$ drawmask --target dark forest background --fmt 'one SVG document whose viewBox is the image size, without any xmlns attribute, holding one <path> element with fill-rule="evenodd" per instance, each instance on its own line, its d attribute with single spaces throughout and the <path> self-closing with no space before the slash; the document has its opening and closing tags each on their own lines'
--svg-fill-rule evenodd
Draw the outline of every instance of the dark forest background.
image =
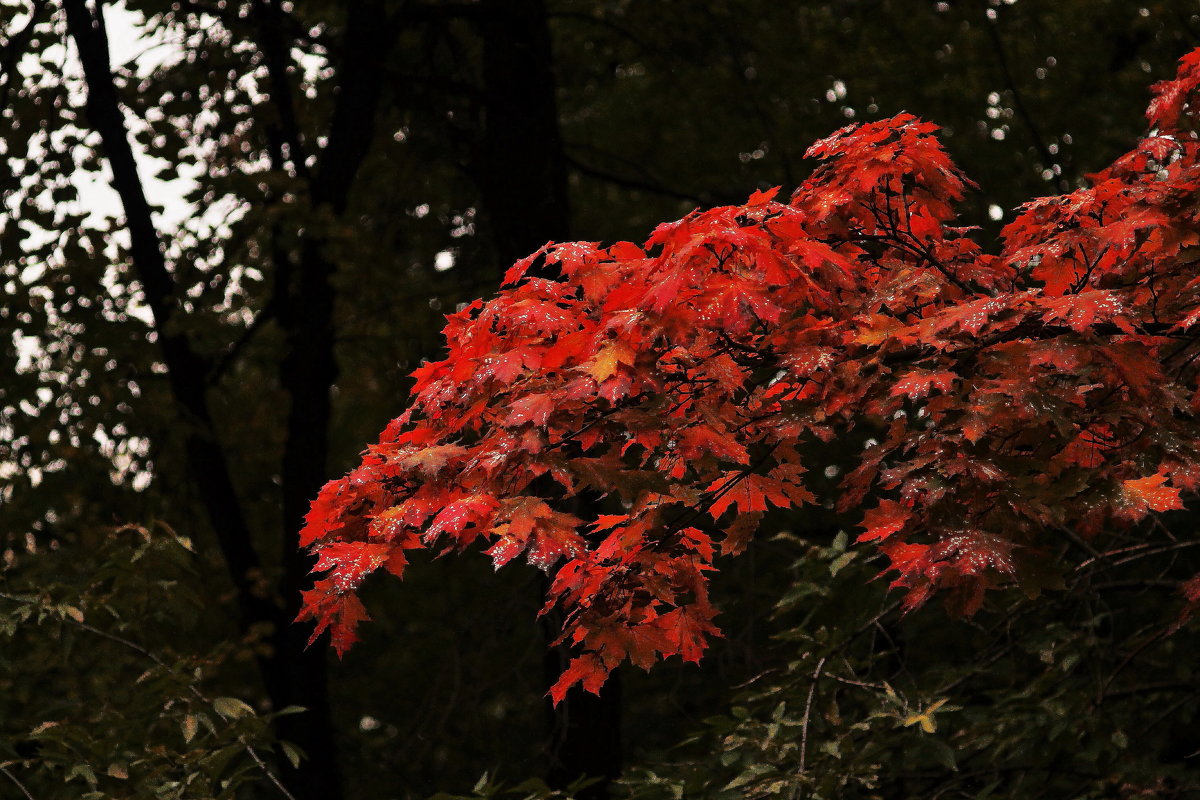
<svg viewBox="0 0 1200 800">
<path fill-rule="evenodd" d="M 901 619 L 877 569 L 846 546 L 851 522 L 826 513 L 779 515 L 766 535 L 715 579 L 724 635 L 699 667 L 665 663 L 649 674 L 626 670 L 597 698 L 573 694 L 554 712 L 543 698 L 562 656 L 548 649 L 553 621 L 536 621 L 545 578 L 524 564 L 495 572 L 482 556 L 418 563 L 404 582 L 378 580 L 363 592 L 375 621 L 341 662 L 294 619 L 312 561 L 295 547 L 301 519 L 323 481 L 343 473 L 405 404 L 409 370 L 440 353 L 441 315 L 496 288 L 503 268 L 550 240 L 642 241 L 657 223 L 780 184 L 786 193 L 807 174 L 806 147 L 844 125 L 908 111 L 941 125 L 944 145 L 979 186 L 961 212 L 989 243 L 1022 201 L 1075 188 L 1142 134 L 1149 84 L 1172 76 L 1176 59 L 1200 43 L 1200 5 L 1182 0 L 869 0 L 708 2 L 128 0 L 119 13 L 98 0 L 0 0 L 0 796 L 49 798 L 423 798 L 439 790 L 472 796 L 538 796 L 593 775 L 577 797 L 1032 798 L 1196 797 L 1200 790 L 1196 626 L 1176 624 L 1178 580 L 1200 570 L 1180 532 L 1195 528 L 1191 513 L 1089 545 L 1065 536 L 1062 548 L 1095 548 L 1083 569 L 1048 576 L 1042 597 L 999 592 L 971 622 L 951 621 L 936 607 Z M 129 11 L 159 42 L 152 61 L 112 62 L 107 22 Z M 152 204 L 146 185 L 152 177 L 193 176 L 182 223 Z M 101 182 L 118 196 L 121 214 L 99 214 L 77 187 Z M 833 486 L 849 442 L 811 455 Z"/>
</svg>

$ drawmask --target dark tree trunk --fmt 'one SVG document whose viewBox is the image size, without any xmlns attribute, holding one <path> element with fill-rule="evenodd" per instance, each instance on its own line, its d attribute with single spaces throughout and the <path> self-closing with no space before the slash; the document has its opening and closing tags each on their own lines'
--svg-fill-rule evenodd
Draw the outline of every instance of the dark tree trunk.
<svg viewBox="0 0 1200 800">
<path fill-rule="evenodd" d="M 549 240 L 564 241 L 571 236 L 566 163 L 559 129 L 551 41 L 543 0 L 484 0 L 478 19 L 483 39 L 484 105 L 483 141 L 475 167 L 489 227 L 502 268 L 533 251 Z M 609 785 L 621 768 L 620 686 L 615 674 L 598 697 L 574 687 L 556 708 L 546 705 L 551 724 L 548 783 L 559 789 L 586 775 L 601 780 L 575 796 L 584 800 L 607 797 Z M 548 688 L 564 668 L 567 655 L 562 647 L 550 648 L 545 661 Z M 559 626 L 551 619 L 544 628 L 548 643 L 558 636 Z"/>
<path fill-rule="evenodd" d="M 558 122 L 551 44 L 544 5 L 540 0 L 486 0 L 479 18 L 483 39 L 484 101 L 483 139 L 476 172 L 490 229 L 502 268 L 533 251 L 549 240 L 563 241 L 569 237 L 570 222 L 565 161 Z"/>
<path fill-rule="evenodd" d="M 301 591 L 311 584 L 312 557 L 299 548 L 299 533 L 311 502 L 329 476 L 328 464 L 331 391 L 338 374 L 335 351 L 334 290 L 330 280 L 337 268 L 328 251 L 320 223 L 303 235 L 296 270 L 280 283 L 283 292 L 280 320 L 288 347 L 280 371 L 281 384 L 290 398 L 281 474 L 283 514 L 283 576 L 280 588 L 289 621 L 300 611 Z M 331 225 L 346 216 L 355 178 L 370 149 L 382 87 L 379 67 L 390 49 L 396 32 L 380 2 L 357 2 L 349 5 L 339 55 L 337 100 L 327 132 L 328 141 L 308 182 L 310 200 L 318 219 L 326 217 Z M 299 744 L 310 757 L 310 767 L 300 775 L 299 800 L 337 797 L 341 790 L 329 703 L 326 646 L 306 647 L 310 627 L 291 624 L 276 630 L 268 689 L 277 708 L 292 704 L 307 706 L 313 713 L 281 718 L 279 736 Z M 282 104 L 280 119 L 289 155 L 302 177 L 308 177 L 289 99 Z M 264 48 L 274 54 L 272 68 L 277 95 L 287 87 L 280 48 L 268 39 Z M 271 2 L 262 2 L 268 13 L 280 13 Z M 279 30 L 268 23 L 266 32 Z"/>
</svg>

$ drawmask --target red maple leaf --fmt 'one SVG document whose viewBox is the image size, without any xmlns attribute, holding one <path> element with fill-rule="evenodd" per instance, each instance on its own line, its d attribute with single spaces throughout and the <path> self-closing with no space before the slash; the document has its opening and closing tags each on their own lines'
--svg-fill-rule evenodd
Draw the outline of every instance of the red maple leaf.
<svg viewBox="0 0 1200 800">
<path fill-rule="evenodd" d="M 570 688 L 576 684 L 581 684 L 585 690 L 597 695 L 609 673 L 599 655 L 595 653 L 585 653 L 572 659 L 567 668 L 559 677 L 551 688 L 549 693 L 555 704 L 561 702 Z"/>
<path fill-rule="evenodd" d="M 884 539 L 903 529 L 913 515 L 912 510 L 895 501 L 885 499 L 880 501 L 879 506 L 866 512 L 861 526 L 866 530 L 856 540 L 860 542 Z"/>
</svg>

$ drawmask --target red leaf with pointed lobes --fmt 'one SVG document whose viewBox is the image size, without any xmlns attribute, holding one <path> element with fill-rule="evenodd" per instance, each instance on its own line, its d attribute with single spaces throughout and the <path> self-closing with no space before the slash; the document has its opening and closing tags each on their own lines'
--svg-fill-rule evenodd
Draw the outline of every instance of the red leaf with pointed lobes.
<svg viewBox="0 0 1200 800">
<path fill-rule="evenodd" d="M 989 428 L 989 422 L 985 417 L 972 413 L 965 418 L 962 423 L 962 430 L 964 438 L 972 443 L 976 443 L 982 438 Z"/>
<path fill-rule="evenodd" d="M 621 241 L 609 246 L 607 249 L 608 254 L 614 259 L 619 260 L 629 260 L 642 259 L 646 257 L 646 253 L 642 248 L 631 242 L 625 241 Z"/>
<path fill-rule="evenodd" d="M 949 391 L 958 377 L 955 373 L 947 371 L 937 371 L 915 370 L 907 373 L 897 381 L 890 391 L 891 396 L 905 396 L 911 398 L 921 398 L 926 396 L 935 388 L 944 392 Z"/>
<path fill-rule="evenodd" d="M 594 653 L 584 653 L 583 655 L 573 658 L 566 669 L 551 688 L 549 693 L 555 705 L 562 701 L 569 689 L 576 684 L 582 684 L 583 689 L 599 696 L 599 690 L 607 678 L 609 671 L 604 665 L 600 657 Z"/>
<path fill-rule="evenodd" d="M 316 619 L 316 626 L 307 643 L 310 646 L 327 628 L 331 632 L 331 643 L 340 658 L 357 641 L 356 628 L 359 623 L 371 619 L 356 594 L 350 593 L 343 594 L 332 591 L 328 581 L 319 581 L 312 590 L 302 592 L 302 609 L 296 621 Z"/>
<path fill-rule="evenodd" d="M 598 383 L 602 383 L 617 373 L 618 365 L 623 364 L 633 366 L 635 362 L 635 353 L 629 346 L 618 340 L 612 340 L 606 345 L 600 349 L 592 363 L 589 372 Z"/>
<path fill-rule="evenodd" d="M 1157 82 L 1152 88 L 1156 96 L 1149 106 L 1146 116 L 1153 126 L 1166 133 L 1173 133 L 1184 125 L 1185 117 L 1193 117 L 1192 130 L 1194 130 L 1194 118 L 1197 111 L 1197 97 L 1200 84 L 1200 48 L 1182 57 L 1178 74 L 1175 80 Z"/>
<path fill-rule="evenodd" d="M 367 621 L 371 619 L 365 608 L 356 595 L 350 594 L 342 598 L 342 603 L 331 626 L 331 643 L 340 659 L 357 640 L 356 630 L 359 623 Z"/>
<path fill-rule="evenodd" d="M 355 590 L 366 575 L 383 565 L 388 558 L 392 548 L 390 544 L 352 541 L 350 542 L 335 542 L 321 547 L 318 551 L 318 560 L 312 571 L 317 572 L 331 571 L 330 577 L 340 593 Z"/>
<path fill-rule="evenodd" d="M 670 650 L 671 644 L 660 629 L 651 622 L 636 624 L 623 623 L 607 625 L 599 629 L 589 630 L 585 637 L 587 646 L 600 655 L 604 667 L 608 670 L 614 669 L 627 659 L 642 669 L 649 670 L 657 660 L 658 654 Z"/>
<path fill-rule="evenodd" d="M 720 542 L 722 555 L 729 556 L 735 556 L 744 552 L 761 522 L 763 514 L 759 513 L 743 514 L 737 515 L 725 529 L 725 538 Z"/>
<path fill-rule="evenodd" d="M 536 260 L 541 257 L 553 246 L 553 242 L 548 242 L 530 255 L 515 262 L 514 265 L 507 270 L 504 276 L 502 285 L 513 285 L 520 281 Z"/>
<path fill-rule="evenodd" d="M 454 538 L 459 546 L 465 546 L 467 542 L 461 540 L 460 534 L 469 527 L 481 529 L 487 526 L 499 504 L 495 497 L 489 494 L 474 494 L 447 504 L 434 518 L 429 528 L 422 537 L 426 543 L 430 543 L 444 533 Z"/>
<path fill-rule="evenodd" d="M 535 371 L 540 367 L 542 358 L 541 354 L 537 349 L 530 347 L 521 347 L 507 352 L 488 357 L 480 366 L 479 374 L 485 377 L 490 376 L 506 385 L 510 384 L 526 370 Z"/>
<path fill-rule="evenodd" d="M 1097 358 L 1107 360 L 1112 368 L 1107 378 L 1115 384 L 1123 383 L 1131 395 L 1143 404 L 1157 405 L 1165 399 L 1162 394 L 1164 387 L 1170 385 L 1170 381 L 1164 376 L 1160 359 L 1156 358 L 1148 348 L 1139 342 L 1131 339 L 1127 339 L 1107 346 L 1098 347 L 1093 350 Z"/>
<path fill-rule="evenodd" d="M 405 570 L 408 564 L 407 558 L 403 549 L 398 547 L 392 550 L 384 564 L 384 568 L 390 573 L 398 578 L 403 578 Z"/>
<path fill-rule="evenodd" d="M 594 551 L 596 558 L 606 562 L 616 561 L 620 563 L 628 562 L 636 556 L 645 542 L 645 537 L 649 524 L 644 520 L 635 520 L 626 524 L 622 524 L 600 542 Z"/>
<path fill-rule="evenodd" d="M 1127 318 L 1127 309 L 1114 292 L 1102 290 L 1089 290 L 1079 293 L 1056 298 L 1043 298 L 1040 303 L 1046 310 L 1044 317 L 1047 322 L 1063 319 L 1071 329 L 1081 332 L 1098 322 L 1102 323 L 1112 321 L 1118 328 L 1127 333 L 1134 333 L 1134 328 Z"/>
<path fill-rule="evenodd" d="M 584 523 L 574 516 L 553 510 L 548 504 L 536 498 L 522 497 L 500 512 L 508 516 L 509 521 L 496 526 L 492 532 L 498 539 L 485 553 L 492 557 L 495 568 L 498 569 L 525 551 L 529 563 L 547 572 L 561 556 L 574 557 L 586 550 L 586 544 L 576 530 Z"/>
<path fill-rule="evenodd" d="M 457 445 L 437 445 L 419 449 L 415 452 L 398 459 L 396 463 L 402 469 L 416 471 L 425 478 L 435 478 L 453 459 L 466 455 L 467 449 Z"/>
<path fill-rule="evenodd" d="M 331 532 L 336 524 L 334 520 L 341 510 L 341 495 L 346 483 L 345 478 L 326 483 L 317 498 L 313 502 L 305 518 L 305 524 L 299 534 L 299 543 L 301 547 L 308 547 Z"/>
<path fill-rule="evenodd" d="M 743 387 L 749 375 L 748 371 L 736 363 L 728 354 L 719 353 L 701 363 L 696 369 L 698 376 L 715 380 L 720 387 L 726 391 L 732 393 Z"/>
<path fill-rule="evenodd" d="M 545 427 L 550 416 L 556 408 L 555 400 L 548 394 L 532 394 L 514 401 L 509 407 L 509 414 L 504 423 L 506 426 L 515 427 L 527 423 L 532 423 L 539 427 Z"/>
<path fill-rule="evenodd" d="M 868 510 L 864 516 L 864 520 L 861 524 L 866 531 L 858 537 L 856 541 L 861 542 L 884 539 L 903 529 L 912 516 L 912 510 L 895 501 L 884 499 L 877 508 Z"/>
<path fill-rule="evenodd" d="M 764 191 L 756 191 L 751 194 L 747 204 L 750 207 L 755 207 L 763 205 L 773 200 L 780 190 L 781 186 L 776 186 Z"/>
<path fill-rule="evenodd" d="M 708 511 L 715 520 L 727 510 L 735 504 L 739 514 L 767 511 L 768 501 L 779 508 L 786 508 L 814 500 L 813 496 L 805 488 L 794 483 L 782 481 L 772 477 L 753 473 L 727 472 L 724 477 L 715 481 L 705 490 L 717 494 Z"/>
<path fill-rule="evenodd" d="M 717 430 L 707 424 L 700 424 L 686 429 L 682 432 L 678 446 L 683 457 L 690 460 L 710 454 L 720 459 L 745 464 L 749 462 L 749 455 L 744 446 L 729 436 L 727 432 Z"/>
<path fill-rule="evenodd" d="M 701 559 L 707 562 L 711 562 L 714 554 L 714 549 L 711 538 L 706 534 L 695 528 L 689 527 L 680 531 L 680 537 L 686 547 L 699 555 Z"/>
<path fill-rule="evenodd" d="M 662 632 L 671 648 L 670 652 L 664 655 L 680 654 L 685 662 L 698 662 L 707 646 L 707 637 L 719 634 L 719 630 L 711 621 L 711 614 L 693 605 L 674 609 L 656 619 L 652 624 Z"/>
<path fill-rule="evenodd" d="M 669 308 L 676 304 L 682 289 L 687 284 L 691 274 L 690 268 L 676 268 L 659 277 L 644 294 L 643 303 L 648 303 L 648 307 L 656 314 L 662 314 Z"/>
</svg>

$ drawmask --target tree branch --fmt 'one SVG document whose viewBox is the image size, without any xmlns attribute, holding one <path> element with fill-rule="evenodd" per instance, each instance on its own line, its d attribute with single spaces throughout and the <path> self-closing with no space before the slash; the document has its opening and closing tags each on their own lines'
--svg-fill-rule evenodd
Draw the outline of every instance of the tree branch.
<svg viewBox="0 0 1200 800">
<path fill-rule="evenodd" d="M 1003 44 L 997 29 L 997 21 L 988 18 L 983 25 L 990 40 L 1007 89 L 1012 93 L 1015 108 L 1028 130 L 1034 145 L 1048 168 L 1058 161 L 1051 152 L 1043 139 L 1036 123 L 1026 107 L 1010 68 Z M 1058 182 L 1060 191 L 1067 191 L 1066 179 L 1060 177 Z"/>
<path fill-rule="evenodd" d="M 9 770 L 4 766 L 0 766 L 0 773 L 4 774 L 9 780 L 17 786 L 27 800 L 36 800 L 33 796 L 18 778 Z"/>
<path fill-rule="evenodd" d="M 812 706 L 814 701 L 817 687 L 827 656 L 823 656 L 819 661 L 813 673 L 806 701 L 805 708 L 801 724 L 801 737 L 797 775 L 802 778 L 805 774 L 809 727 Z M 792 794 L 793 800 L 798 800 L 802 795 L 802 787 L 798 786 Z"/>
<path fill-rule="evenodd" d="M 267 690 L 276 707 L 302 703 L 310 712 L 305 720 L 282 717 L 279 726 L 281 736 L 299 744 L 310 757 L 288 783 L 303 800 L 334 800 L 342 791 L 328 693 L 326 652 L 307 648 L 307 631 L 290 623 L 296 616 L 315 559 L 300 547 L 299 534 L 311 501 L 328 477 L 329 432 L 332 409 L 331 390 L 338 375 L 334 312 L 336 292 L 331 280 L 339 265 L 329 251 L 332 224 L 342 219 L 349 207 L 357 175 L 369 153 L 375 133 L 377 112 L 385 83 L 378 74 L 401 28 L 384 1 L 347 3 L 338 50 L 330 55 L 337 72 L 335 103 L 326 130 L 328 141 L 324 149 L 310 154 L 317 163 L 297 172 L 305 180 L 315 221 L 299 234 L 298 252 L 293 257 L 274 236 L 276 314 L 285 338 L 285 349 L 279 369 L 280 384 L 289 397 L 280 470 L 282 517 L 282 575 L 279 586 L 286 623 L 273 631 Z M 274 90 L 283 104 L 280 113 L 284 139 L 299 142 L 300 135 L 288 96 Z M 284 58 L 278 53 L 270 68 L 275 86 L 288 85 Z M 269 15 L 280 12 L 275 1 L 257 0 L 260 10 Z M 288 155 L 299 164 L 297 152 Z"/>
<path fill-rule="evenodd" d="M 565 155 L 565 160 L 568 166 L 581 174 L 628 189 L 646 192 L 674 199 L 683 200 L 699 206 L 715 205 L 706 198 L 672 189 L 656 182 L 613 174 L 588 165 L 569 155 Z"/>
<path fill-rule="evenodd" d="M 258 22 L 257 30 L 267 69 L 271 100 L 278 113 L 278 127 L 267 125 L 268 138 L 275 140 L 272 147 L 273 156 L 280 161 L 272 166 L 282 170 L 284 157 L 292 162 L 297 175 L 308 179 L 308 168 L 290 85 L 289 74 L 292 64 L 288 46 L 282 35 L 287 17 L 273 0 L 253 0 L 253 15 Z M 282 146 L 286 146 L 287 152 L 283 152 Z"/>
<path fill-rule="evenodd" d="M 265 323 L 276 317 L 279 296 L 273 295 L 233 344 L 213 362 L 207 378 L 209 384 L 215 386 L 222 378 L 228 369 L 237 359 L 244 348 Z"/>
</svg>

